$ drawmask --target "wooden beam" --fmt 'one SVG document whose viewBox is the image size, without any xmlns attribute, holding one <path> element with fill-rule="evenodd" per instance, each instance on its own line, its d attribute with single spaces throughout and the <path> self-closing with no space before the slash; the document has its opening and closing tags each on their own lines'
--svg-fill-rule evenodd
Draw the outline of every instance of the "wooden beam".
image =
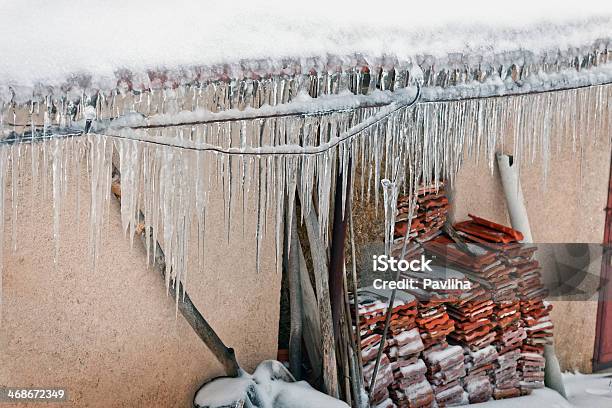
<svg viewBox="0 0 612 408">
<path fill-rule="evenodd" d="M 304 222 L 306 226 L 314 270 L 316 291 L 319 308 L 323 361 L 323 378 L 326 392 L 331 396 L 337 398 L 339 397 L 337 366 L 333 325 L 332 318 L 329 287 L 327 256 L 322 238 L 319 233 L 319 223 L 314 209 L 315 205 L 312 201 L 312 197 L 299 197 L 302 202 L 302 208 L 304 208 L 304 200 L 311 200 L 310 212 L 304 215 Z"/>
<path fill-rule="evenodd" d="M 239 376 L 241 370 L 237 362 L 233 349 L 226 346 L 190 299 L 181 282 L 174 283 L 179 285 L 178 292 L 174 290 L 169 291 L 173 299 L 177 302 L 178 308 L 182 315 L 200 338 L 212 352 L 216 359 L 223 365 L 226 375 L 230 377 L 235 377 Z M 152 245 L 156 245 L 157 255 L 153 261 L 153 264 L 161 275 L 163 283 L 165 280 L 165 274 L 166 272 L 164 252 L 159 243 L 151 239 Z M 111 191 L 121 204 L 121 196 L 120 173 L 116 166 L 113 165 L 113 173 L 118 177 L 112 182 Z M 147 243 L 146 236 L 144 214 L 140 210 L 137 230 L 140 234 L 141 241 L 146 250 Z M 152 239 L 152 229 L 150 228 L 148 232 Z M 179 294 L 179 299 L 176 299 L 177 293 Z"/>
</svg>

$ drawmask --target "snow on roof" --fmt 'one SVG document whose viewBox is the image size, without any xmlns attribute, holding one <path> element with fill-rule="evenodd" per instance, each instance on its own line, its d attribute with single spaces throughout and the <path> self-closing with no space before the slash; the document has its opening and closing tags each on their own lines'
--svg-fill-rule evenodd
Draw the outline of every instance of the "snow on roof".
<svg viewBox="0 0 612 408">
<path fill-rule="evenodd" d="M 71 76 L 78 75 L 99 89 L 115 87 L 119 71 L 147 76 L 147 71 L 180 70 L 184 67 L 213 67 L 226 64 L 222 73 L 214 70 L 188 75 L 240 77 L 250 70 L 269 71 L 297 63 L 302 71 L 335 63 L 356 65 L 356 55 L 368 62 L 382 64 L 389 60 L 411 61 L 417 56 L 443 57 L 456 53 L 486 60 L 500 53 L 522 50 L 537 53 L 592 47 L 594 42 L 602 40 L 605 48 L 612 37 L 612 3 L 593 0 L 573 2 L 517 0 L 505 4 L 483 0 L 466 3 L 453 1 L 415 3 L 393 0 L 380 3 L 312 0 L 297 3 L 278 0 L 221 2 L 188 0 L 168 2 L 156 0 L 52 1 L 0 2 L 0 56 L 0 84 L 31 94 L 33 85 L 53 86 L 62 84 Z"/>
</svg>

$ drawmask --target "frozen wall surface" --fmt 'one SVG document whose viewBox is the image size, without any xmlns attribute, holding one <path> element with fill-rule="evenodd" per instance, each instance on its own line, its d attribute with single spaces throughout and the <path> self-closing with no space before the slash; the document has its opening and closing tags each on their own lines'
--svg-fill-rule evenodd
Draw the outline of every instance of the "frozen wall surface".
<svg viewBox="0 0 612 408">
<path fill-rule="evenodd" d="M 223 374 L 223 368 L 180 314 L 176 315 L 175 306 L 158 271 L 152 267 L 147 268 L 146 252 L 138 239 L 132 248 L 123 233 L 118 202 L 110 201 L 108 218 L 97 227 L 102 233 L 102 246 L 96 269 L 92 270 L 89 255 L 89 190 L 87 178 L 83 172 L 78 195 L 77 180 L 63 203 L 59 228 L 62 239 L 59 249 L 58 264 L 54 266 L 53 221 L 53 206 L 48 204 L 52 186 L 39 184 L 33 193 L 31 177 L 26 175 L 18 181 L 16 252 L 11 239 L 7 239 L 3 248 L 5 256 L 2 313 L 0 324 L 0 384 L 18 387 L 66 387 L 69 402 L 61 405 L 71 407 L 190 407 L 194 393 L 208 379 Z M 237 359 L 246 370 L 253 370 L 260 361 L 276 357 L 280 288 L 280 275 L 275 272 L 273 239 L 264 239 L 262 246 L 263 259 L 260 272 L 256 274 L 254 263 L 243 261 L 254 257 L 251 240 L 241 238 L 241 226 L 237 225 L 229 244 L 222 230 L 223 209 L 218 197 L 211 197 L 208 239 L 204 254 L 209 261 L 203 271 L 192 270 L 186 283 L 191 299 L 226 344 L 236 349 Z M 253 217 L 253 203 L 247 200 L 246 216 Z M 246 233 L 252 234 L 251 224 L 246 224 Z M 7 225 L 15 215 L 7 216 Z"/>
</svg>

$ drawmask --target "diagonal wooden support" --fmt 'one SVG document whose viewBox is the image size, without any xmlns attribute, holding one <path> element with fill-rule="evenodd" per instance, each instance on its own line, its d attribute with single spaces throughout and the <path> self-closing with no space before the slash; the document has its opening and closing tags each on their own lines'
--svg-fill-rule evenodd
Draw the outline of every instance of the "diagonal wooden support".
<svg viewBox="0 0 612 408">
<path fill-rule="evenodd" d="M 182 315 L 200 338 L 212 352 L 216 359 L 223 365 L 226 375 L 231 377 L 235 377 L 239 376 L 241 371 L 232 348 L 228 348 L 218 336 L 214 330 L 198 310 L 191 300 L 180 281 L 174 283 L 179 285 L 178 291 L 172 290 L 169 291 L 173 299 L 177 302 L 178 308 Z M 165 263 L 165 257 L 162 249 L 158 242 L 151 240 L 152 244 L 156 246 L 156 256 L 153 262 L 161 276 L 164 283 L 166 270 Z M 118 179 L 113 182 L 111 188 L 112 193 L 118 200 L 121 204 L 121 196 L 120 173 L 116 166 L 113 165 L 113 173 L 117 175 Z M 146 249 L 147 242 L 146 237 L 144 214 L 139 210 L 138 228 L 136 230 L 139 234 L 142 242 Z M 178 293 L 180 299 L 175 299 Z"/>
</svg>

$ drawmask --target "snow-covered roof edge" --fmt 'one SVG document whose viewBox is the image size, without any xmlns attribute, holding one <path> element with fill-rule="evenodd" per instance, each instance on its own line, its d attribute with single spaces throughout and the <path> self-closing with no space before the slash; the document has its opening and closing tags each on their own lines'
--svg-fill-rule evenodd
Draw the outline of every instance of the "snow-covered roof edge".
<svg viewBox="0 0 612 408">
<path fill-rule="evenodd" d="M 470 85 L 475 82 L 505 81 L 509 78 L 519 86 L 535 74 L 555 74 L 561 71 L 585 73 L 587 69 L 605 64 L 611 59 L 612 29 L 607 36 L 594 39 L 579 46 L 533 50 L 521 48 L 499 52 L 494 48 L 473 50 L 436 55 L 427 53 L 401 57 L 392 53 L 374 57 L 359 53 L 342 55 L 328 54 L 324 56 L 268 59 L 244 59 L 236 62 L 213 65 L 182 65 L 174 67 L 133 70 L 118 67 L 112 74 L 99 75 L 94 72 L 74 72 L 65 76 L 64 80 L 53 80 L 23 83 L 9 78 L 0 79 L 0 102 L 13 101 L 19 103 L 31 100 L 39 100 L 49 95 L 54 97 L 69 96 L 79 96 L 83 93 L 141 91 L 188 86 L 202 87 L 212 83 L 218 84 L 269 80 L 273 78 L 306 78 L 312 80 L 332 82 L 354 80 L 345 77 L 356 72 L 367 72 L 376 80 L 368 85 L 382 90 L 405 85 L 410 79 L 410 73 L 416 69 L 422 70 L 426 86 L 447 87 L 458 85 Z M 318 84 L 316 89 L 310 89 L 309 92 L 314 98 L 327 84 Z M 352 85 L 339 83 L 339 92 Z M 603 22 L 612 25 L 612 19 L 604 19 Z"/>
<path fill-rule="evenodd" d="M 1 111 L 4 125 L 55 125 L 59 126 L 83 118 L 88 110 L 93 117 L 99 120 L 122 117 L 131 112 L 137 112 L 145 117 L 175 114 L 179 112 L 201 112 L 205 117 L 208 112 L 240 111 L 297 102 L 303 104 L 309 100 L 326 95 L 364 95 L 376 99 L 380 90 L 387 93 L 410 87 L 417 83 L 422 84 L 421 101 L 436 101 L 530 93 L 612 83 L 612 36 L 582 47 L 546 52 L 537 54 L 527 50 L 483 56 L 449 55 L 443 58 L 427 56 L 416 57 L 408 62 L 389 57 L 370 62 L 360 55 L 342 58 L 330 56 L 326 62 L 315 60 L 287 60 L 280 66 L 269 65 L 267 72 L 263 61 L 244 62 L 238 66 L 185 68 L 173 71 L 151 71 L 144 73 L 135 73 L 124 70 L 117 71 L 115 79 L 105 84 L 97 83 L 95 78 L 89 75 L 74 75 L 60 85 L 53 87 L 40 84 L 33 88 L 20 89 L 9 85 L 0 86 Z M 312 68 L 304 74 L 304 67 L 317 65 L 319 70 Z M 259 67 L 248 71 L 246 67 Z"/>
</svg>

